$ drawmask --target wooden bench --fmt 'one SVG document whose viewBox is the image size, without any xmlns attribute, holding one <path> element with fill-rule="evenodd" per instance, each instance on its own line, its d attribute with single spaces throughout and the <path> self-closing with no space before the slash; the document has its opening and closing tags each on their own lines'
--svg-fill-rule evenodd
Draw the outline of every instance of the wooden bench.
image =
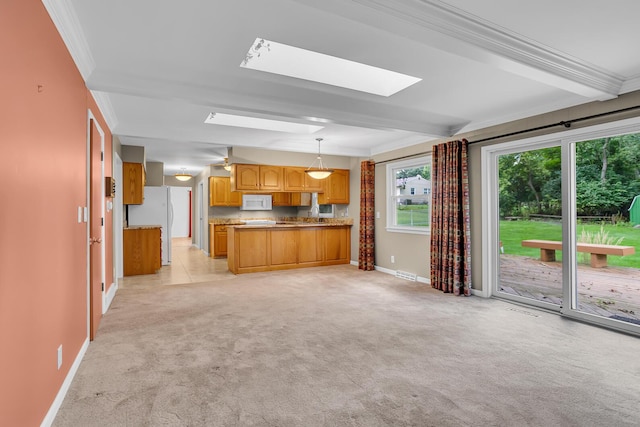
<svg viewBox="0 0 640 427">
<path fill-rule="evenodd" d="M 577 243 L 577 248 L 578 252 L 591 253 L 590 264 L 592 268 L 601 268 L 607 266 L 607 255 L 619 255 L 617 256 L 631 255 L 635 253 L 635 248 L 632 246 L 625 246 L 582 243 Z M 552 262 L 556 261 L 555 251 L 562 250 L 562 241 L 534 240 L 522 240 L 522 246 L 525 247 L 539 248 L 541 261 Z"/>
</svg>

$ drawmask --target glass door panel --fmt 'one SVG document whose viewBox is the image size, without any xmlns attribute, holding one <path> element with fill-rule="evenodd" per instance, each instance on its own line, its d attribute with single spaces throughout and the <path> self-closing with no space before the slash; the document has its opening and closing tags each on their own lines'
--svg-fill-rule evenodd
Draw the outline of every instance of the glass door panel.
<svg viewBox="0 0 640 427">
<path fill-rule="evenodd" d="M 575 287 L 573 291 L 577 311 L 602 317 L 640 325 L 640 230 L 635 223 L 634 208 L 640 213 L 640 195 L 640 134 L 630 134 L 585 141 L 576 143 L 575 169 L 576 177 L 575 199 L 576 221 L 576 247 L 577 269 Z"/>
<path fill-rule="evenodd" d="M 560 146 L 544 148 L 502 155 L 498 156 L 499 216 L 499 258 L 498 265 L 499 283 L 497 291 L 505 298 L 520 300 L 524 299 L 527 303 L 558 310 L 563 301 L 562 230 L 561 153 Z"/>
</svg>

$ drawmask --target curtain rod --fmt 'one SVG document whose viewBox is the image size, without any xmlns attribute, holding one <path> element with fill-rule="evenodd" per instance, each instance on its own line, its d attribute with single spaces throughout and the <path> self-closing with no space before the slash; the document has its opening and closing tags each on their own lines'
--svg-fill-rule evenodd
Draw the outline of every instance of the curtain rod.
<svg viewBox="0 0 640 427">
<path fill-rule="evenodd" d="M 469 141 L 469 144 L 479 143 L 522 134 L 546 129 L 559 126 L 563 126 L 568 129 L 572 124 L 584 121 L 607 116 L 630 111 L 640 108 L 640 105 L 634 106 L 597 114 L 555 123 L 536 127 L 513 132 L 490 137 L 485 138 L 473 141 Z"/>
<path fill-rule="evenodd" d="M 563 126 L 567 128 L 571 127 L 571 124 L 593 119 L 640 109 L 640 105 L 634 106 L 597 114 L 555 123 L 522 130 L 485 138 L 467 142 L 470 144 L 479 143 L 522 134 L 546 129 L 559 126 Z M 424 155 L 431 154 L 432 150 L 412 154 L 375 162 L 376 165 L 409 158 L 418 157 Z"/>
</svg>

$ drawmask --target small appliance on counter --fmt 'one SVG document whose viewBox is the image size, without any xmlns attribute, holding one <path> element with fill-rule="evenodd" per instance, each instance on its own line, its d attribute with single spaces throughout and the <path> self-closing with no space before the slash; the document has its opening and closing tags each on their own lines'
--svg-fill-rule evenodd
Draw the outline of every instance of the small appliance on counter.
<svg viewBox="0 0 640 427">
<path fill-rule="evenodd" d="M 268 210 L 272 210 L 272 195 L 248 194 L 242 194 L 242 203 L 241 210 L 258 210 L 263 211 Z"/>
</svg>

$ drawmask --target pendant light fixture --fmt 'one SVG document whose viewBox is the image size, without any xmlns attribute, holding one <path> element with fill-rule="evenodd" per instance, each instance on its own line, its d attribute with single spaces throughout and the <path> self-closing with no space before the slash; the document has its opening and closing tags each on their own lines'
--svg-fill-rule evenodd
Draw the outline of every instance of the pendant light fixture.
<svg viewBox="0 0 640 427">
<path fill-rule="evenodd" d="M 311 178 L 318 179 L 324 179 L 330 176 L 335 170 L 324 167 L 321 156 L 320 151 L 320 143 L 324 138 L 315 138 L 318 142 L 318 155 L 315 161 L 311 165 L 310 167 L 305 170 L 305 173 L 309 175 Z"/>
<path fill-rule="evenodd" d="M 180 181 L 187 181 L 191 179 L 192 177 L 192 175 L 191 174 L 187 174 L 185 168 L 182 168 L 180 173 L 176 173 L 175 176 L 176 179 Z"/>
</svg>

